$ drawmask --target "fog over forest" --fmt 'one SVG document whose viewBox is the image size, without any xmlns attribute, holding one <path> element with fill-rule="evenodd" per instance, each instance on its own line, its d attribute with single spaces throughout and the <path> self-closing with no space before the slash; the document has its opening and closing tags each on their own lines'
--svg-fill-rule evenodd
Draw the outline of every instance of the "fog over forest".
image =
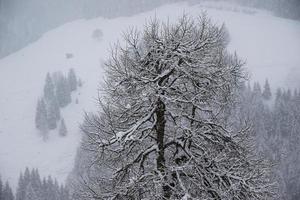
<svg viewBox="0 0 300 200">
<path fill-rule="evenodd" d="M 198 200 L 300 200 L 300 0 L 0 0 L 0 200 Z"/>
<path fill-rule="evenodd" d="M 202 0 L 125 0 L 87 0 L 41 0 L 0 0 L 0 58 L 13 52 L 38 39 L 42 34 L 51 29 L 70 21 L 82 18 L 91 18 L 99 16 L 111 18 L 113 17 L 128 16 L 144 11 L 152 9 L 163 4 L 182 1 L 187 1 L 193 3 L 201 2 Z M 300 19 L 300 2 L 297 0 L 228 0 L 225 2 L 233 2 L 252 7 L 259 8 L 263 8 L 271 11 L 279 16 L 294 19 Z M 215 0 L 221 2 L 223 1 Z"/>
</svg>

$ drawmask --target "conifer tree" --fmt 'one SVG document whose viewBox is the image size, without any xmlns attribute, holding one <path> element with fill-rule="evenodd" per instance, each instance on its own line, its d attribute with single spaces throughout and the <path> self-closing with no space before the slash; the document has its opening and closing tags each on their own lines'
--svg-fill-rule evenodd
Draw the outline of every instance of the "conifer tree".
<svg viewBox="0 0 300 200">
<path fill-rule="evenodd" d="M 54 188 L 54 184 L 53 180 L 51 176 L 48 176 L 48 178 L 46 184 L 46 189 L 45 198 L 48 200 L 54 200 L 55 198 L 55 193 L 54 195 L 55 191 Z"/>
<path fill-rule="evenodd" d="M 18 184 L 16 192 L 16 200 L 23 200 L 25 199 L 26 189 L 26 185 L 22 172 L 21 173 L 19 177 Z"/>
<path fill-rule="evenodd" d="M 287 89 L 284 93 L 283 95 L 284 101 L 289 102 L 292 98 L 292 94 L 290 89 Z"/>
<path fill-rule="evenodd" d="M 32 169 L 31 172 L 30 182 L 32 187 L 35 192 L 36 190 L 36 196 L 37 194 L 38 198 L 41 198 L 41 181 L 39 173 L 37 169 Z"/>
<path fill-rule="evenodd" d="M 60 113 L 59 108 L 55 101 L 53 100 L 54 101 L 50 100 L 52 101 L 48 101 L 46 106 L 47 108 L 47 119 L 48 129 L 50 129 L 51 130 L 56 128 L 57 126 L 57 121 L 59 118 L 57 117 L 60 117 Z"/>
<path fill-rule="evenodd" d="M 27 166 L 24 173 L 25 174 L 21 173 L 19 177 L 17 189 L 16 194 L 16 200 L 22 200 L 26 199 L 26 195 L 28 186 L 31 182 L 32 180 L 32 174 Z"/>
<path fill-rule="evenodd" d="M 33 183 L 29 183 L 26 188 L 25 199 L 26 200 L 39 200 L 39 198 L 38 193 L 37 195 L 38 190 L 35 190 L 32 184 Z"/>
<path fill-rule="evenodd" d="M 56 89 L 56 96 L 60 107 L 64 107 L 70 103 L 71 101 L 71 93 L 68 82 L 64 76 L 60 76 L 57 78 Z"/>
<path fill-rule="evenodd" d="M 11 188 L 8 182 L 7 181 L 3 190 L 3 200 L 14 200 L 14 196 Z"/>
<path fill-rule="evenodd" d="M 0 200 L 3 200 L 3 184 L 1 179 L 1 175 L 0 177 Z"/>
<path fill-rule="evenodd" d="M 250 93 L 252 90 L 251 85 L 249 81 L 247 84 L 247 89 Z"/>
<path fill-rule="evenodd" d="M 73 68 L 71 68 L 68 73 L 68 77 L 67 77 L 69 85 L 71 91 L 75 91 L 77 88 L 77 80 L 75 72 Z"/>
<path fill-rule="evenodd" d="M 255 148 L 258 153 L 266 155 L 276 164 L 273 168 L 276 174 L 274 178 L 279 184 L 279 189 L 281 193 L 281 198 L 279 199 L 290 200 L 299 199 L 300 194 L 299 190 L 300 186 L 300 182 L 298 178 L 300 173 L 300 145 L 300 116 L 299 101 L 296 100 L 299 96 L 297 89 L 294 91 L 292 95 L 290 90 L 280 89 L 278 88 L 275 94 L 275 100 L 274 105 L 271 105 L 263 103 L 263 97 L 259 95 L 259 88 L 257 84 L 255 84 L 254 91 L 248 90 L 246 94 L 243 90 L 242 92 L 241 99 L 236 106 L 239 111 L 233 116 L 237 116 L 238 121 L 244 122 L 248 119 L 252 126 L 252 131 L 256 138 Z M 251 93 L 248 96 L 247 93 Z"/>
<path fill-rule="evenodd" d="M 69 200 L 70 199 L 69 194 L 69 192 L 67 188 L 62 185 L 61 184 L 60 191 L 60 199 L 63 200 Z"/>
<path fill-rule="evenodd" d="M 46 177 L 43 177 L 41 189 L 41 192 L 43 196 L 42 200 L 43 199 L 44 200 L 48 200 L 47 196 L 48 192 L 48 188 L 47 181 Z"/>
<path fill-rule="evenodd" d="M 57 180 L 53 180 L 50 175 L 47 180 L 45 177 L 41 180 L 38 170 L 39 169 L 33 169 L 30 171 L 27 167 L 25 171 L 26 172 L 20 174 L 18 185 L 16 193 L 16 200 L 68 200 L 68 193 L 67 189 L 63 186 L 59 187 Z"/>
<path fill-rule="evenodd" d="M 30 171 L 28 167 L 26 167 L 23 178 L 26 185 L 27 184 L 30 182 L 30 175 L 31 177 L 30 172 Z"/>
<path fill-rule="evenodd" d="M 253 86 L 253 91 L 254 95 L 259 96 L 261 95 L 261 87 L 259 83 L 260 82 L 255 82 Z"/>
<path fill-rule="evenodd" d="M 54 183 L 53 191 L 54 195 L 54 199 L 52 200 L 60 200 L 60 188 L 57 180 L 55 178 Z"/>
<path fill-rule="evenodd" d="M 62 118 L 60 123 L 59 130 L 59 135 L 63 137 L 65 137 L 67 134 L 67 129 L 63 118 Z"/>
<path fill-rule="evenodd" d="M 56 128 L 56 121 L 60 119 L 60 111 L 57 99 L 55 93 L 55 86 L 53 82 L 52 78 L 50 75 L 50 73 L 47 73 L 44 89 L 44 98 L 46 105 L 48 116 L 48 121 L 49 129 L 53 129 Z"/>
<path fill-rule="evenodd" d="M 270 100 L 272 96 L 271 90 L 268 80 L 266 79 L 264 87 L 262 94 L 262 97 L 266 100 Z"/>
<path fill-rule="evenodd" d="M 54 98 L 55 96 L 55 89 L 54 84 L 52 80 L 52 78 L 49 72 L 48 72 L 46 76 L 46 78 L 44 88 L 44 97 L 46 101 L 48 101 Z"/>
<path fill-rule="evenodd" d="M 47 139 L 48 135 L 48 119 L 47 114 L 46 105 L 43 99 L 39 99 L 37 104 L 35 120 L 35 125 L 38 130 L 40 130 L 41 133 L 44 139 Z"/>
<path fill-rule="evenodd" d="M 78 87 L 82 87 L 82 80 L 80 79 L 78 79 Z"/>
</svg>

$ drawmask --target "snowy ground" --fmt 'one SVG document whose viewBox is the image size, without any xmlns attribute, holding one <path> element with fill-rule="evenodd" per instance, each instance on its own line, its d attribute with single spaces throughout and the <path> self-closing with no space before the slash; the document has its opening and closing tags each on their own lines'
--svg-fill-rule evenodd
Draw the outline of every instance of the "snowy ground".
<svg viewBox="0 0 300 200">
<path fill-rule="evenodd" d="M 110 19 L 99 18 L 90 20 L 80 20 L 69 23 L 47 33 L 38 41 L 7 57 L 0 60 L 0 173 L 3 180 L 9 180 L 15 188 L 19 174 L 26 166 L 39 168 L 42 177 L 50 174 L 61 182 L 65 180 L 72 168 L 77 146 L 81 140 L 78 126 L 82 120 L 83 112 L 95 110 L 95 99 L 97 95 L 97 87 L 102 78 L 101 65 L 109 54 L 109 48 L 129 26 L 136 26 L 142 28 L 145 20 L 155 16 L 172 21 L 183 14 L 198 15 L 203 9 L 207 10 L 207 14 L 217 23 L 225 22 L 231 36 L 230 50 L 235 51 L 247 62 L 247 66 L 252 78 L 263 83 L 265 78 L 268 78 L 272 86 L 284 85 L 290 87 L 300 84 L 300 56 L 300 22 L 275 17 L 266 12 L 240 8 L 235 8 L 227 4 L 217 5 L 213 4 L 191 5 L 181 3 L 161 7 L 153 11 L 129 17 Z M 71 67 L 75 69 L 76 74 L 83 80 L 83 87 L 74 94 L 72 98 L 79 98 L 79 104 L 71 104 L 62 111 L 69 133 L 66 138 L 60 138 L 54 130 L 48 142 L 44 142 L 35 129 L 34 120 L 37 99 L 41 96 L 45 78 L 47 72 L 54 72 L 59 70 L 65 72 Z M 92 39 L 92 34 L 95 29 L 101 29 L 104 37 L 100 40 Z M 65 58 L 67 53 L 71 53 L 75 56 L 70 59 Z"/>
</svg>

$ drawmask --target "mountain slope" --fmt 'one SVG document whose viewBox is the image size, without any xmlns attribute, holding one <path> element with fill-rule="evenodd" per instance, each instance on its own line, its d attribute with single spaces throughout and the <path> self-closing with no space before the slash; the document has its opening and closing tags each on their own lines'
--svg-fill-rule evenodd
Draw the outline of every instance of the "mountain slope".
<svg viewBox="0 0 300 200">
<path fill-rule="evenodd" d="M 296 21 L 278 18 L 266 12 L 236 7 L 229 4 L 204 4 L 190 5 L 181 3 L 161 7 L 153 11 L 129 17 L 110 19 L 99 18 L 90 20 L 80 20 L 69 23 L 47 33 L 38 41 L 19 51 L 7 57 L 0 60 L 0 173 L 4 180 L 8 179 L 15 187 L 20 172 L 27 166 L 39 168 L 42 176 L 50 174 L 63 183 L 72 168 L 77 147 L 80 141 L 80 132 L 78 126 L 82 120 L 83 112 L 96 109 L 97 88 L 102 78 L 102 63 L 108 58 L 110 46 L 119 39 L 123 31 L 132 25 L 142 29 L 145 20 L 155 16 L 165 20 L 173 21 L 183 14 L 198 15 L 203 10 L 207 10 L 207 14 L 217 23 L 225 22 L 231 36 L 230 50 L 235 51 L 247 62 L 247 66 L 253 79 L 262 82 L 267 78 L 272 85 L 276 87 L 280 85 L 295 86 L 294 79 L 300 76 L 300 58 L 298 54 L 300 50 L 300 23 Z M 45 77 L 47 72 L 63 71 L 65 74 L 70 68 L 74 68 L 76 73 L 83 81 L 83 86 L 73 95 L 73 99 L 78 98 L 79 104 L 73 103 L 62 110 L 62 114 L 65 119 L 69 134 L 66 138 L 60 138 L 56 131 L 51 132 L 49 140 L 44 142 L 33 125 L 37 100 L 42 94 Z M 104 35 L 100 40 L 92 37 L 94 29 L 101 29 Z M 73 54 L 73 58 L 65 58 L 68 53 Z"/>
</svg>

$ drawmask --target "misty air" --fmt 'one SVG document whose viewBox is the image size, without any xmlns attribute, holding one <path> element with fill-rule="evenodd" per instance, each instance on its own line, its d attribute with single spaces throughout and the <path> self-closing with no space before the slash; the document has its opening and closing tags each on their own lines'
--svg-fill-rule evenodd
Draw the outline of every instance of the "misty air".
<svg viewBox="0 0 300 200">
<path fill-rule="evenodd" d="M 0 200 L 300 200 L 300 0 L 88 0 L 0 0 Z"/>
</svg>

